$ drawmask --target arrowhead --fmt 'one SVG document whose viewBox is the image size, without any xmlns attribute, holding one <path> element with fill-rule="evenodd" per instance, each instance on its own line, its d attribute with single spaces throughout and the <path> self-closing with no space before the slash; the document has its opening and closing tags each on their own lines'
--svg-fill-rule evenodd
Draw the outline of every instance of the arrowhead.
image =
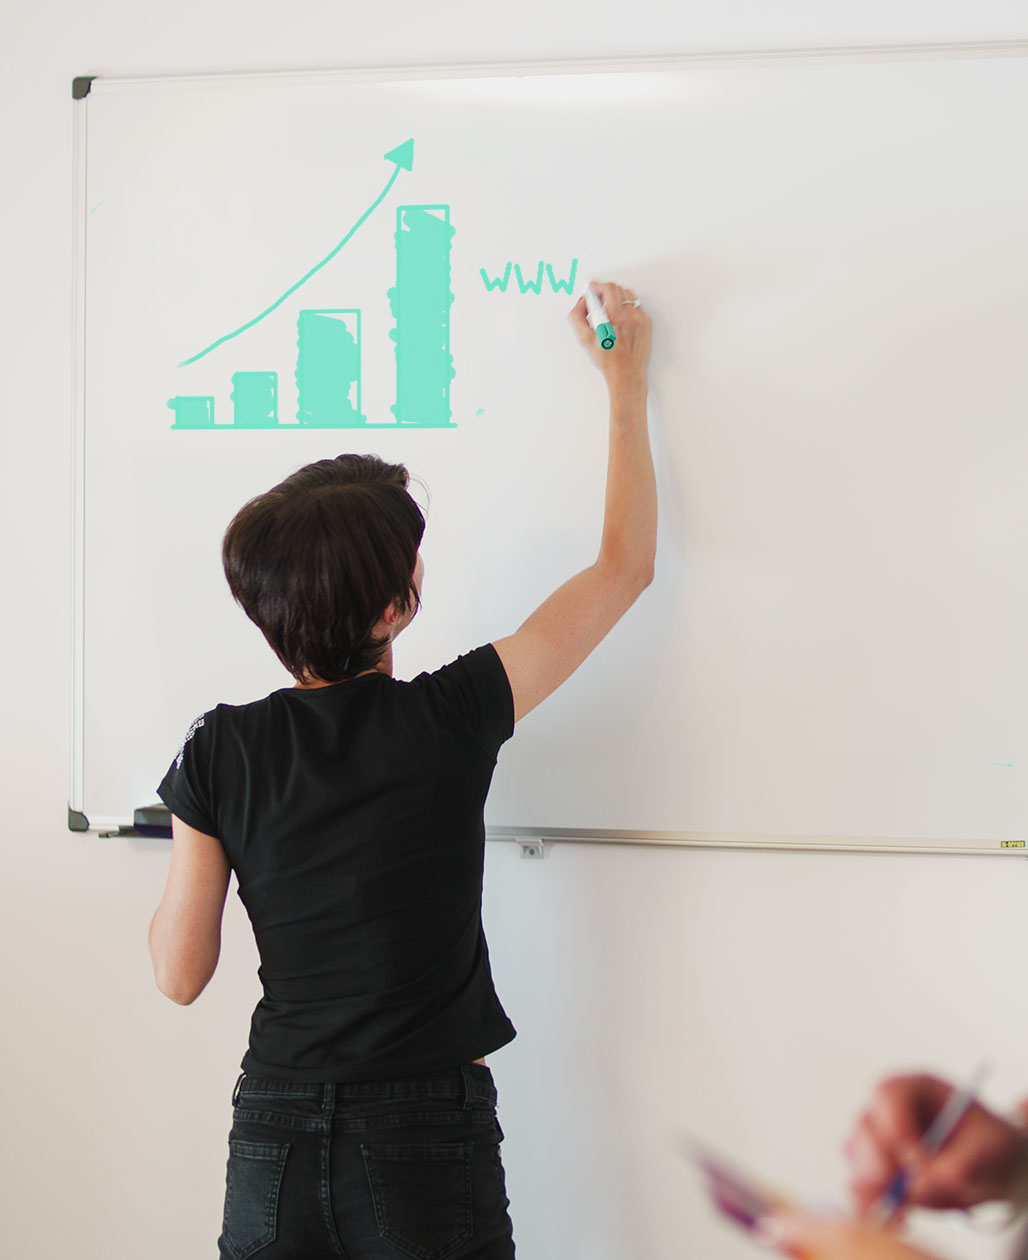
<svg viewBox="0 0 1028 1260">
<path fill-rule="evenodd" d="M 414 142 L 413 138 L 384 155 L 385 159 L 393 162 L 398 166 L 408 171 L 412 171 L 413 161 Z"/>
</svg>

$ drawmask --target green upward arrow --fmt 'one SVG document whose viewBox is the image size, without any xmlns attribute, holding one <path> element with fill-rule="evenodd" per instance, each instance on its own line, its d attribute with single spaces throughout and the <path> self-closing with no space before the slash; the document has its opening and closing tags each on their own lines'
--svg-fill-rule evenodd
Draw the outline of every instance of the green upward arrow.
<svg viewBox="0 0 1028 1260">
<path fill-rule="evenodd" d="M 386 184 L 376 199 L 354 224 L 337 246 L 263 312 L 234 331 L 218 339 L 196 354 L 179 363 L 179 368 L 193 363 L 204 357 L 219 346 L 233 339 L 254 326 L 274 311 L 314 275 L 336 256 L 383 201 L 388 194 L 399 175 L 400 170 L 413 171 L 413 161 L 414 141 L 411 139 L 384 155 L 385 160 L 394 163 L 394 168 Z"/>
<path fill-rule="evenodd" d="M 414 143 L 412 139 L 384 155 L 385 159 L 408 171 L 412 171 L 413 165 L 413 155 Z"/>
</svg>

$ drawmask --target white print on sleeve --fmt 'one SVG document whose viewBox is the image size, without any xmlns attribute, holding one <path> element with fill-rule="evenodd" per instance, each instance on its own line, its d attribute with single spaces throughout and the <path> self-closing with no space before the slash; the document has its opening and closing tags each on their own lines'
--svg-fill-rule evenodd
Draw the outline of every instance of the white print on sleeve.
<svg viewBox="0 0 1028 1260">
<path fill-rule="evenodd" d="M 186 733 L 176 757 L 175 764 L 177 769 L 181 769 L 183 761 L 186 746 L 198 730 L 204 726 L 205 722 L 205 715 L 202 715 L 193 721 Z"/>
</svg>

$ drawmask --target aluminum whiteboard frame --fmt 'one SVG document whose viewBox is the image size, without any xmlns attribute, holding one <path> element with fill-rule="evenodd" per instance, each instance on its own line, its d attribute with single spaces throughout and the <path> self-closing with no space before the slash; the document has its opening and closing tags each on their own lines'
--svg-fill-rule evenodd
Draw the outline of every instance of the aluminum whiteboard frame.
<svg viewBox="0 0 1028 1260">
<path fill-rule="evenodd" d="M 665 848 L 901 854 L 995 858 L 1028 857 L 1028 845 L 1025 841 L 995 842 L 995 848 L 969 846 L 966 840 L 950 840 L 934 838 L 901 838 L 845 836 L 786 835 L 701 832 L 642 831 L 634 832 L 596 829 L 487 827 L 487 839 L 496 842 L 512 842 L 524 845 L 556 844 L 587 845 L 624 845 Z"/>
</svg>

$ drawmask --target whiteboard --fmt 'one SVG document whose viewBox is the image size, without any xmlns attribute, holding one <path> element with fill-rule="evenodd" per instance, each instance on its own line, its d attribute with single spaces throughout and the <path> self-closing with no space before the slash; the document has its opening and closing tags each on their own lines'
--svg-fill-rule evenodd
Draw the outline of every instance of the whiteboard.
<svg viewBox="0 0 1028 1260">
<path fill-rule="evenodd" d="M 556 585 L 596 557 L 606 449 L 604 388 L 564 321 L 590 276 L 631 283 L 655 318 L 651 419 L 661 512 L 656 581 L 567 686 L 525 720 L 501 755 L 486 818 L 494 834 L 690 842 L 1018 852 L 1028 832 L 1028 405 L 1028 176 L 1023 151 L 1028 63 L 1020 44 L 993 53 L 825 58 L 139 80 L 95 80 L 77 107 L 77 362 L 72 805 L 94 828 L 120 824 L 150 800 L 190 720 L 216 703 L 248 701 L 290 681 L 229 596 L 220 569 L 220 535 L 239 505 L 307 461 L 354 449 L 405 462 L 429 495 L 424 609 L 396 646 L 396 673 L 405 678 L 513 630 Z"/>
</svg>

